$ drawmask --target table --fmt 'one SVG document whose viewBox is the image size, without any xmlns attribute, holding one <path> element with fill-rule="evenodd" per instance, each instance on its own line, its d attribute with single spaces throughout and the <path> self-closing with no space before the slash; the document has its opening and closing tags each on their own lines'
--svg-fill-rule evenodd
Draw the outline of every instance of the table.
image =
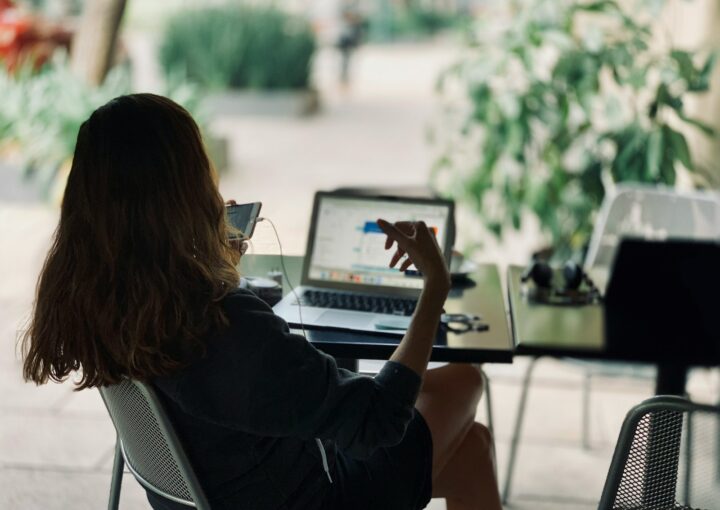
<svg viewBox="0 0 720 510">
<path fill-rule="evenodd" d="M 471 312 L 480 315 L 489 326 L 488 331 L 476 332 L 439 334 L 431 354 L 431 361 L 478 363 L 485 362 L 512 363 L 514 344 L 510 332 L 499 272 L 495 265 L 483 264 L 470 275 L 471 283 L 453 286 L 444 309 L 449 313 Z M 388 359 L 400 341 L 400 337 L 372 333 L 307 329 L 307 337 L 316 347 L 340 360 L 345 368 L 357 368 L 357 359 Z M 263 255 L 245 254 L 240 264 L 240 273 L 245 276 L 265 276 L 270 270 L 282 270 L 279 255 Z M 290 281 L 295 287 L 299 286 L 303 260 L 301 256 L 285 256 L 284 261 Z M 283 293 L 291 292 L 287 280 L 283 276 Z"/>
<path fill-rule="evenodd" d="M 610 342 L 616 348 L 608 348 L 604 310 L 601 304 L 572 307 L 565 307 L 537 304 L 528 301 L 522 294 L 521 277 L 524 267 L 509 266 L 507 280 L 512 327 L 515 335 L 517 355 L 568 357 L 615 361 L 655 363 L 658 367 L 655 394 L 671 394 L 684 396 L 687 371 L 689 362 L 682 359 L 664 360 L 663 354 L 652 349 L 622 349 L 622 345 Z M 679 458 L 681 430 L 653 431 L 651 423 L 651 436 L 648 440 L 648 472 L 660 473 L 671 481 L 666 488 L 668 501 L 674 500 L 675 482 L 677 478 L 677 466 L 668 460 Z M 517 454 L 518 441 L 532 363 L 524 379 L 516 423 L 511 442 L 508 467 L 502 501 L 507 501 L 510 490 L 514 462 Z M 665 449 L 658 449 L 658 444 L 665 445 Z"/>
<path fill-rule="evenodd" d="M 525 268 L 518 266 L 509 266 L 507 277 L 511 322 L 516 341 L 516 355 L 567 357 L 611 361 L 640 362 L 658 364 L 655 393 L 662 394 L 684 395 L 687 367 L 682 364 L 658 363 L 655 353 L 651 351 L 629 355 L 618 350 L 610 350 L 606 349 L 605 321 L 603 308 L 600 304 L 572 307 L 564 307 L 536 304 L 530 302 L 522 296 L 520 277 Z"/>
</svg>

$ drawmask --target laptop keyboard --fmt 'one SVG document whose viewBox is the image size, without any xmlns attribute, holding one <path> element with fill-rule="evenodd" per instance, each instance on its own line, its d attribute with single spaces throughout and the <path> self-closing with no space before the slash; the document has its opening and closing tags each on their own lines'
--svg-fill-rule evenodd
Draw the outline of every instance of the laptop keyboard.
<svg viewBox="0 0 720 510">
<path fill-rule="evenodd" d="M 412 299 L 382 296 L 376 296 L 333 291 L 311 290 L 305 290 L 300 298 L 300 305 L 305 306 L 349 310 L 405 316 L 410 316 L 414 311 L 417 301 Z"/>
</svg>

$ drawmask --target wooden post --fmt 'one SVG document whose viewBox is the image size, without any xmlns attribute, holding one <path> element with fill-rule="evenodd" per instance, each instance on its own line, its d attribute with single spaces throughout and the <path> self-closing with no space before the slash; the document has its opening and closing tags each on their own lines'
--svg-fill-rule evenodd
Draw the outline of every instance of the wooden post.
<svg viewBox="0 0 720 510">
<path fill-rule="evenodd" d="M 114 51 L 120 24 L 125 8 L 127 0 L 88 0 L 84 4 L 81 22 L 72 42 L 71 67 L 76 75 L 91 85 L 101 85 L 110 67 Z"/>
</svg>

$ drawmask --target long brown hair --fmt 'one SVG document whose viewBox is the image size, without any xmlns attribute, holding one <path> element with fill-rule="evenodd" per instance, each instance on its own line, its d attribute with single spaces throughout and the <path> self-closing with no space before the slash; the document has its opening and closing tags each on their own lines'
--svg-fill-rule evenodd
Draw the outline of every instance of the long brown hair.
<svg viewBox="0 0 720 510">
<path fill-rule="evenodd" d="M 238 282 L 233 251 L 227 239 L 224 205 L 216 184 L 216 177 L 203 146 L 199 129 L 187 111 L 167 98 L 149 94 L 136 94 L 116 98 L 95 111 L 80 127 L 71 170 L 63 199 L 59 224 L 38 282 L 32 319 L 22 338 L 25 379 L 41 384 L 51 380 L 61 381 L 74 371 L 82 371 L 76 389 L 116 383 L 124 376 L 144 380 L 169 373 L 182 366 L 182 359 L 189 353 L 202 352 L 203 336 L 227 324 L 220 302 Z"/>
</svg>

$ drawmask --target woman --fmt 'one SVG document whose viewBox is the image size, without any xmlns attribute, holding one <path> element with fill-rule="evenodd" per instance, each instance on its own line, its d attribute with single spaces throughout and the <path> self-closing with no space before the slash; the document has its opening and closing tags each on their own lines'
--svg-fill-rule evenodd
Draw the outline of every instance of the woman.
<svg viewBox="0 0 720 510">
<path fill-rule="evenodd" d="M 500 509 L 492 465 L 492 454 L 487 429 L 473 421 L 481 391 L 480 374 L 471 366 L 450 366 L 426 371 L 433 338 L 450 285 L 448 273 L 434 237 L 423 223 L 378 223 L 387 235 L 386 249 L 396 246 L 389 266 L 414 264 L 424 273 L 425 284 L 410 328 L 389 361 L 374 379 L 338 369 L 332 358 L 318 351 L 302 337 L 289 333 L 287 325 L 251 293 L 238 289 L 239 250 L 228 242 L 223 203 L 196 124 L 185 110 L 166 98 L 148 94 L 122 96 L 97 109 L 81 127 L 54 240 L 39 280 L 34 314 L 25 338 L 24 377 L 39 384 L 62 379 L 79 370 L 78 390 L 112 384 L 127 376 L 152 383 L 158 390 L 214 509 L 423 509 L 431 495 L 447 498 L 449 509 Z M 177 508 L 173 503 L 149 492 L 148 497 L 154 509 Z"/>
</svg>

